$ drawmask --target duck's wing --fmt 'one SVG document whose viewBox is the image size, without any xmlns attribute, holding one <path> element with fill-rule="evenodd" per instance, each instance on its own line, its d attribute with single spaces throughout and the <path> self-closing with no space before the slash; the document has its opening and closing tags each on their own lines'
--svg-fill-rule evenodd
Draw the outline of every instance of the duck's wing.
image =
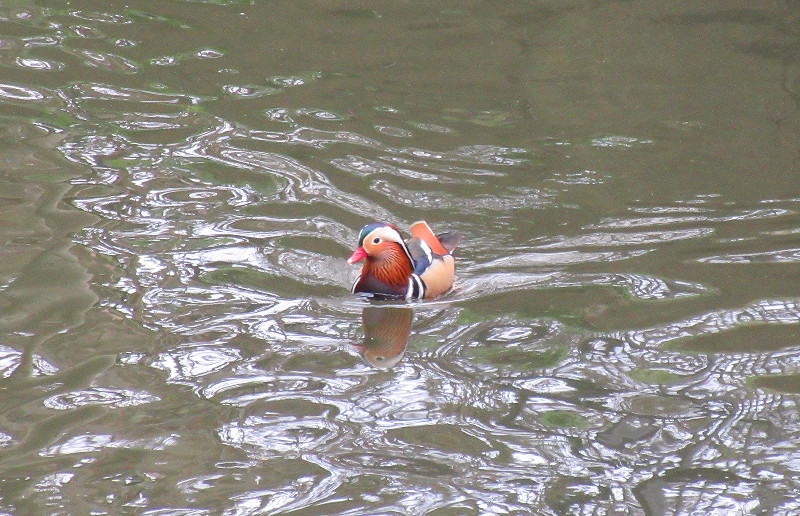
<svg viewBox="0 0 800 516">
<path fill-rule="evenodd" d="M 447 249 L 440 241 L 425 221 L 418 221 L 410 226 L 410 232 L 413 238 L 417 238 L 426 243 L 433 253 L 440 255 L 445 255 L 450 253 Z"/>
<path fill-rule="evenodd" d="M 406 242 L 407 247 L 414 263 L 413 274 L 421 275 L 433 262 L 435 258 L 429 246 L 423 241 L 418 238 L 412 238 Z"/>
<path fill-rule="evenodd" d="M 410 232 L 413 237 L 408 243 L 408 248 L 414 262 L 414 273 L 423 283 L 425 287 L 425 298 L 433 298 L 447 291 L 453 286 L 455 268 L 454 260 L 450 253 L 461 239 L 461 235 L 455 232 L 445 233 L 437 237 L 431 230 L 427 223 L 422 220 L 411 225 Z M 444 238 L 444 243 L 440 238 Z"/>
</svg>

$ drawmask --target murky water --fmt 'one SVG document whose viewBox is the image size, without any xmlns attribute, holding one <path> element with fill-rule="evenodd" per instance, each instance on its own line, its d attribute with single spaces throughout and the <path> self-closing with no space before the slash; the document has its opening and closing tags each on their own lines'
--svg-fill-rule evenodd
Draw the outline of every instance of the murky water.
<svg viewBox="0 0 800 516">
<path fill-rule="evenodd" d="M 12 514 L 792 514 L 800 513 L 800 166 L 800 5 L 796 2 L 464 2 L 360 3 L 236 1 L 7 1 L 0 6 L 0 509 Z M 437 301 L 413 304 L 368 302 L 347 293 L 357 268 L 345 265 L 361 225 L 377 219 L 405 228 L 416 219 L 463 233 L 456 290 Z"/>
</svg>

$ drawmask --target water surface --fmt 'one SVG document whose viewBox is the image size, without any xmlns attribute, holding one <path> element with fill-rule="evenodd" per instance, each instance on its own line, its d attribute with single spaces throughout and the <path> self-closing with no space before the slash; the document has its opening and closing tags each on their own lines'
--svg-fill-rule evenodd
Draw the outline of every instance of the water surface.
<svg viewBox="0 0 800 516">
<path fill-rule="evenodd" d="M 0 511 L 19 514 L 795 514 L 800 490 L 800 296 L 800 182 L 798 178 L 800 12 L 796 3 L 502 2 L 427 2 L 338 5 L 322 2 L 208 1 L 66 2 L 18 0 L 0 6 Z M 358 270 L 345 264 L 362 224 L 379 219 L 405 228 L 416 219 L 463 234 L 455 291 L 432 303 L 373 303 L 347 293 Z"/>
</svg>

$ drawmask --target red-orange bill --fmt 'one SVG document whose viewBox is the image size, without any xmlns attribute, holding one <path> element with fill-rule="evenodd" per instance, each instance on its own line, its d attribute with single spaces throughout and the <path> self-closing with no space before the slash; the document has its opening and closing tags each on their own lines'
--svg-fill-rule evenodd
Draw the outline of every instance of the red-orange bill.
<svg viewBox="0 0 800 516">
<path fill-rule="evenodd" d="M 365 258 L 367 254 L 363 247 L 358 247 L 353 253 L 347 261 L 348 264 L 352 264 L 357 262 Z"/>
</svg>

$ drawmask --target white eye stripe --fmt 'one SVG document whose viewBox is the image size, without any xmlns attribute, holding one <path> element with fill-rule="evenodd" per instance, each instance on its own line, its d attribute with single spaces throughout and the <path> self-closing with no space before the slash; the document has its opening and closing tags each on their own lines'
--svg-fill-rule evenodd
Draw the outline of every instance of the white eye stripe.
<svg viewBox="0 0 800 516">
<path fill-rule="evenodd" d="M 360 241 L 362 246 L 363 244 L 378 245 L 387 242 L 393 242 L 399 245 L 413 266 L 414 261 L 408 248 L 400 233 L 395 229 L 388 227 L 382 227 L 376 229 L 365 236 L 363 240 Z"/>
</svg>

